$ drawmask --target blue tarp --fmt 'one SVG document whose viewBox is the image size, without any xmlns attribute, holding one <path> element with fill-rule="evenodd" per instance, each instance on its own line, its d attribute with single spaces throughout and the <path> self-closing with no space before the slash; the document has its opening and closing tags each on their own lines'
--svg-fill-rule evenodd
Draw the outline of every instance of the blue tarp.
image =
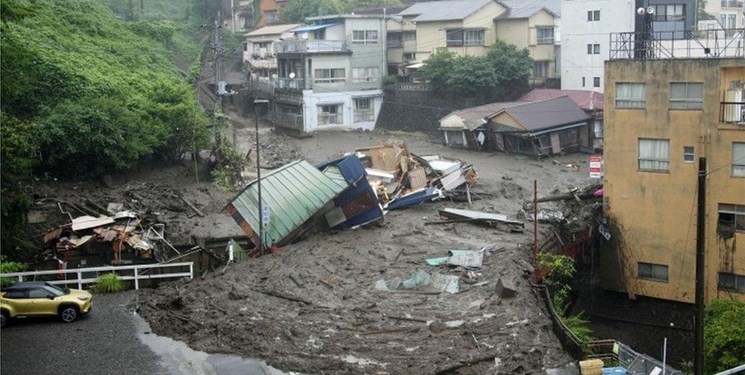
<svg viewBox="0 0 745 375">
<path fill-rule="evenodd" d="M 291 30 L 295 33 L 300 33 L 319 30 L 322 29 L 332 26 L 338 25 L 338 23 L 333 23 L 329 24 L 321 24 L 306 26 L 293 30 Z"/>
</svg>

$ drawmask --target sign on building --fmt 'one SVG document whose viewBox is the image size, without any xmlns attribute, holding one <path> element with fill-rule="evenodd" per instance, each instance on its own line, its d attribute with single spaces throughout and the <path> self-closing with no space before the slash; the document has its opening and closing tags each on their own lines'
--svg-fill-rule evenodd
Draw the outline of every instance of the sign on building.
<svg viewBox="0 0 745 375">
<path fill-rule="evenodd" d="M 599 179 L 603 177 L 603 163 L 602 156 L 589 156 L 589 178 Z"/>
</svg>

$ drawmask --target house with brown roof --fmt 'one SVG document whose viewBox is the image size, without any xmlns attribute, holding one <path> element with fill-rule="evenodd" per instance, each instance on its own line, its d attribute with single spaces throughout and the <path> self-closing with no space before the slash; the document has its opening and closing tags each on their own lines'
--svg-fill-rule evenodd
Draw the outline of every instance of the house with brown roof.
<svg viewBox="0 0 745 375">
<path fill-rule="evenodd" d="M 589 124 L 590 116 L 571 99 L 567 95 L 562 97 L 532 102 L 515 102 L 493 103 L 452 112 L 440 120 L 440 128 L 443 132 L 445 144 L 452 147 L 466 147 L 480 150 L 499 151 L 540 157 L 563 153 L 592 152 L 592 131 Z"/>
<path fill-rule="evenodd" d="M 567 96 L 571 99 L 591 117 L 591 121 L 594 141 L 593 148 L 597 150 L 602 150 L 603 146 L 603 111 L 604 93 L 590 90 L 572 90 L 550 89 L 541 89 L 537 88 L 532 90 L 519 99 L 517 101 L 528 101 L 530 102 L 551 99 L 563 96 Z"/>
</svg>

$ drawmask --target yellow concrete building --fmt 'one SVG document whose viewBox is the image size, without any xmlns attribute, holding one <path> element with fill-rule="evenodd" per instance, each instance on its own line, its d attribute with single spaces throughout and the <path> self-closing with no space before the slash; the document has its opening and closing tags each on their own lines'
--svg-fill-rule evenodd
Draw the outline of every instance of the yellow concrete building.
<svg viewBox="0 0 745 375">
<path fill-rule="evenodd" d="M 745 61 L 740 51 L 739 58 L 722 58 L 639 60 L 610 60 L 605 62 L 605 97 L 604 206 L 612 236 L 600 250 L 602 284 L 605 289 L 627 292 L 631 298 L 642 296 L 693 303 L 695 298 L 696 216 L 698 166 L 700 157 L 706 157 L 705 278 L 705 300 L 724 298 L 745 301 L 745 90 Z"/>
</svg>

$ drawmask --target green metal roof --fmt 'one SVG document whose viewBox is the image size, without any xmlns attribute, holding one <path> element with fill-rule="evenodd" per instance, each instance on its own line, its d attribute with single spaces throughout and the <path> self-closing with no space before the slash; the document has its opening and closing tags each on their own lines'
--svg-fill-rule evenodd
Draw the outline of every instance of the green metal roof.
<svg viewBox="0 0 745 375">
<path fill-rule="evenodd" d="M 265 223 L 264 236 L 264 243 L 266 247 L 280 242 L 315 214 L 340 193 L 349 186 L 342 180 L 340 181 L 327 176 L 305 160 L 297 160 L 262 176 L 261 181 L 263 207 L 269 207 L 269 223 Z M 258 184 L 255 179 L 233 199 L 231 203 L 239 213 L 255 231 L 259 232 Z"/>
</svg>

